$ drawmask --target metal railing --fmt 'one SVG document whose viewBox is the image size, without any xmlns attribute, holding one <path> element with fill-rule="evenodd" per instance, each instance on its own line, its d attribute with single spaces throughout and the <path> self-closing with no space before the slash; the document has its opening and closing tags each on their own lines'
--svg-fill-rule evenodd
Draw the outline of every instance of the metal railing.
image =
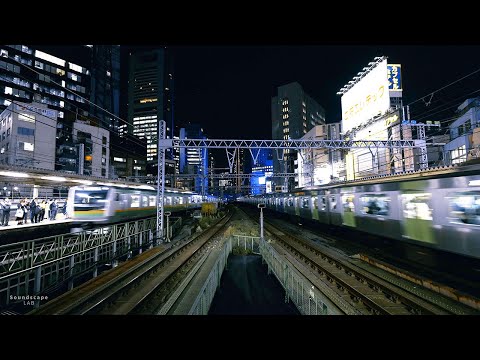
<svg viewBox="0 0 480 360">
<path fill-rule="evenodd" d="M 285 302 L 292 301 L 295 305 L 302 315 L 336 315 L 343 314 L 326 295 L 334 295 L 331 289 L 324 287 L 320 288 L 314 284 L 289 261 L 275 250 L 266 240 L 260 240 L 260 252 L 268 267 L 268 273 L 273 272 L 285 290 Z M 343 301 L 340 297 L 338 300 Z"/>
<path fill-rule="evenodd" d="M 233 245 L 233 251 L 238 250 L 242 250 L 246 252 L 247 253 L 251 253 L 260 255 L 260 249 L 259 247 L 260 237 L 243 235 L 235 235 L 234 233 L 233 238 L 234 236 Z"/>
<path fill-rule="evenodd" d="M 96 229 L 73 234 L 63 234 L 17 243 L 0 246 L 0 305 L 8 304 L 10 295 L 32 295 L 40 293 L 49 286 L 67 275 L 71 277 L 76 272 L 90 267 L 94 264 L 100 264 L 102 260 L 116 266 L 120 255 L 130 257 L 134 251 L 141 253 L 143 249 L 153 246 L 156 236 L 156 218 L 151 218 L 100 227 Z M 97 275 L 96 266 L 93 270 L 93 276 Z M 73 287 L 73 282 L 70 282 L 69 288 Z"/>
</svg>

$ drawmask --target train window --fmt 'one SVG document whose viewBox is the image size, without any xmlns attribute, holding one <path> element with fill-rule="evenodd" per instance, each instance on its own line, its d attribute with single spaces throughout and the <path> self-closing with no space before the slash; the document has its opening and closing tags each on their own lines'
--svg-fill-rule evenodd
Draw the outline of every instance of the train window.
<svg viewBox="0 0 480 360">
<path fill-rule="evenodd" d="M 156 197 L 154 196 L 149 196 L 149 206 L 155 206 L 156 204 Z"/>
<path fill-rule="evenodd" d="M 140 195 L 131 195 L 131 207 L 140 207 Z"/>
<path fill-rule="evenodd" d="M 142 207 L 147 207 L 148 205 L 148 196 L 142 196 Z"/>
<path fill-rule="evenodd" d="M 172 205 L 172 197 L 170 196 L 168 196 L 164 198 L 164 204 L 167 205 Z"/>
<path fill-rule="evenodd" d="M 355 211 L 354 200 L 354 195 L 352 194 L 343 194 L 342 197 L 342 203 L 344 211 L 345 212 L 353 212 Z"/>
<path fill-rule="evenodd" d="M 321 206 L 320 210 L 322 211 L 325 211 L 326 209 L 326 198 L 327 197 L 323 196 L 321 198 Z"/>
<path fill-rule="evenodd" d="M 416 194 L 402 194 L 403 213 L 405 218 L 425 220 L 432 220 L 432 209 L 430 205 L 431 193 L 418 193 Z"/>
<path fill-rule="evenodd" d="M 115 194 L 115 200 L 113 201 L 120 201 L 120 195 L 117 191 Z"/>
<path fill-rule="evenodd" d="M 451 222 L 454 222 L 468 224 L 480 225 L 480 191 L 467 191 L 469 192 L 454 193 L 448 194 L 449 206 L 449 211 Z"/>
<path fill-rule="evenodd" d="M 108 190 L 76 190 L 75 193 L 74 203 L 77 204 L 90 204 L 105 203 L 107 198 L 107 194 Z"/>
<path fill-rule="evenodd" d="M 293 206 L 293 198 L 289 197 L 291 198 L 288 198 L 288 206 Z"/>
<path fill-rule="evenodd" d="M 383 194 L 365 194 L 360 197 L 361 209 L 361 214 L 382 215 L 388 215 L 390 206 L 390 198 Z"/>
<path fill-rule="evenodd" d="M 302 203 L 303 201 L 302 206 L 304 208 L 309 208 L 310 206 L 310 198 L 308 197 L 303 197 Z"/>
</svg>

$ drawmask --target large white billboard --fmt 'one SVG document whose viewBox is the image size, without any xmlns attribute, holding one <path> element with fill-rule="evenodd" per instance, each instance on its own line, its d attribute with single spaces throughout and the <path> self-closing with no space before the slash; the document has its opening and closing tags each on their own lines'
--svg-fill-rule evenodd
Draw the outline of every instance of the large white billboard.
<svg viewBox="0 0 480 360">
<path fill-rule="evenodd" d="M 390 100 L 387 61 L 386 59 L 381 62 L 350 89 L 341 96 L 342 118 L 342 130 L 346 132 L 366 122 L 377 115 L 385 113 L 390 107 Z"/>
</svg>

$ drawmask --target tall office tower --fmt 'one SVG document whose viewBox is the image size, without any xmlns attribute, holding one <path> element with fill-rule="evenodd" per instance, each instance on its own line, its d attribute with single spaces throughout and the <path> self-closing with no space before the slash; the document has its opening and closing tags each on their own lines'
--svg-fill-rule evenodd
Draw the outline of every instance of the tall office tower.
<svg viewBox="0 0 480 360">
<path fill-rule="evenodd" d="M 173 87 L 173 73 L 171 56 L 164 47 L 153 50 L 129 54 L 128 112 L 128 119 L 130 128 L 128 132 L 141 138 L 146 138 L 147 142 L 147 175 L 157 175 L 157 161 L 158 131 L 159 121 L 163 120 L 166 121 L 166 134 L 167 138 L 173 138 Z M 169 148 L 166 154 L 166 159 L 173 159 L 173 154 Z"/>
<path fill-rule="evenodd" d="M 277 88 L 277 96 L 272 97 L 272 139 L 299 139 L 316 125 L 321 125 L 325 124 L 325 111 L 321 105 L 307 94 L 298 82 L 293 82 Z M 294 173 L 297 154 L 297 150 L 285 150 L 282 157 L 282 150 L 273 150 L 273 165 L 274 173 Z M 289 191 L 298 186 L 294 177 L 287 177 L 284 182 L 277 177 L 275 186 L 283 186 Z"/>
<path fill-rule="evenodd" d="M 98 106 L 91 104 L 90 108 L 90 112 L 94 117 L 99 119 L 101 127 L 118 134 L 120 122 L 118 118 L 120 110 L 120 46 L 116 45 L 93 45 L 92 52 L 91 101 Z M 109 109 L 110 114 L 100 108 Z"/>
<path fill-rule="evenodd" d="M 104 117 L 113 117 L 97 107 L 93 114 L 91 103 L 100 104 L 110 113 L 118 116 L 118 105 L 116 109 L 114 104 L 119 104 L 118 61 L 116 63 L 114 54 L 118 52 L 118 46 L 81 45 L 73 46 L 52 46 L 0 45 L 0 112 L 12 103 L 19 101 L 26 103 L 36 102 L 46 105 L 49 109 L 56 110 L 57 117 L 55 169 L 73 173 L 79 173 L 81 165 L 78 146 L 74 124 L 78 120 L 86 121 L 90 125 L 101 126 L 105 124 Z M 108 174 L 108 159 L 102 162 L 101 174 Z M 111 77 L 113 81 L 107 82 L 96 79 L 97 74 L 100 77 Z M 112 54 L 112 62 L 103 62 L 106 57 L 100 54 Z M 103 142 L 93 137 L 93 143 Z M 112 101 L 105 101 L 108 97 Z M 106 156 L 106 151 L 102 156 Z"/>
<path fill-rule="evenodd" d="M 208 175 L 209 171 L 208 166 L 208 149 L 204 148 L 188 148 L 180 148 L 180 173 L 193 175 L 193 181 L 188 184 L 188 182 L 185 183 L 187 187 L 196 192 L 202 194 L 206 194 L 208 187 Z M 184 128 L 180 129 L 180 139 L 206 139 L 203 129 L 199 124 L 189 124 Z"/>
</svg>

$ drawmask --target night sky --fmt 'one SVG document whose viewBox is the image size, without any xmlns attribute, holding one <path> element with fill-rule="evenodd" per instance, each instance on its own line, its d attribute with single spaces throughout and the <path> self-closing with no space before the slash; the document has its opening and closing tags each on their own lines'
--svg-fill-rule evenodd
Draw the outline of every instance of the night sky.
<svg viewBox="0 0 480 360">
<path fill-rule="evenodd" d="M 341 96 L 335 94 L 344 85 L 375 57 L 384 55 L 388 57 L 388 63 L 397 63 L 402 65 L 403 96 L 404 104 L 409 104 L 471 73 L 480 68 L 480 46 L 342 46 L 304 46 L 171 46 L 175 59 L 175 117 L 182 120 L 201 123 L 210 138 L 271 139 L 271 97 L 276 95 L 276 87 L 295 81 L 300 83 L 306 92 L 325 108 L 327 123 L 341 120 Z M 413 113 L 422 114 L 443 102 L 453 105 L 450 101 L 480 88 L 480 72 L 435 94 L 428 109 L 423 101 L 418 101 L 411 106 Z M 455 102 L 457 107 L 462 98 Z"/>
</svg>

